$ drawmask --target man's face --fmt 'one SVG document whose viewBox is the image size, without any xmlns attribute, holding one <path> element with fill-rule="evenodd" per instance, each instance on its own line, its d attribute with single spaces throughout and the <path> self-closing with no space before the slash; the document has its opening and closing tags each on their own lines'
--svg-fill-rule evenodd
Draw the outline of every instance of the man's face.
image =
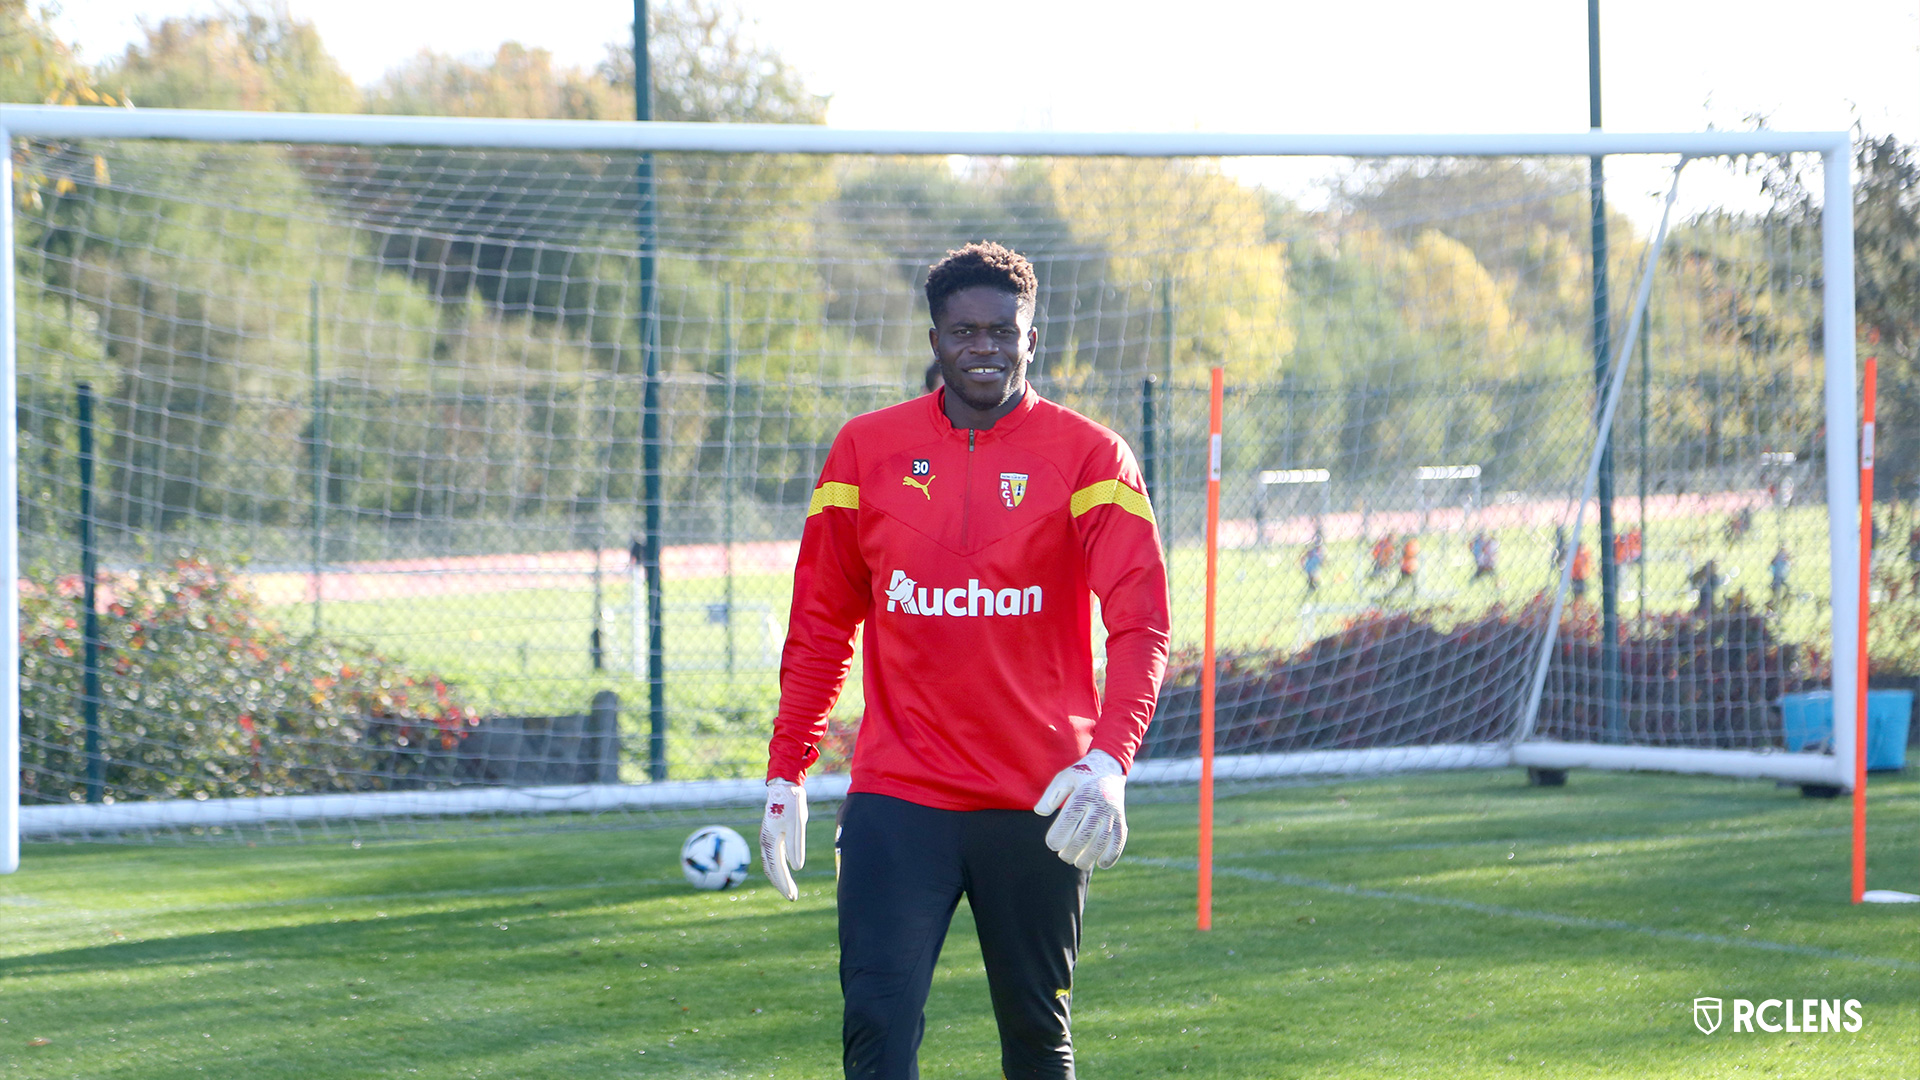
<svg viewBox="0 0 1920 1080">
<path fill-rule="evenodd" d="M 930 341 L 947 389 L 965 405 L 980 412 L 992 412 L 1024 392 L 1026 372 L 1037 345 L 1037 333 L 1032 326 L 1032 313 L 1023 311 L 1014 293 L 990 286 L 975 286 L 951 294 L 930 331 Z"/>
</svg>

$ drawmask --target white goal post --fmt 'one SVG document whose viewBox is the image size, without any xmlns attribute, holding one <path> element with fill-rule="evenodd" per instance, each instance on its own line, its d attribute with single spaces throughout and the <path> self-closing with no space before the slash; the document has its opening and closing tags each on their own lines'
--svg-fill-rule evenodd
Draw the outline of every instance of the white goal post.
<svg viewBox="0 0 1920 1080">
<path fill-rule="evenodd" d="M 1716 749 L 1512 739 L 1241 755 L 1219 775 L 1249 778 L 1451 767 L 1605 768 L 1761 776 L 1848 789 L 1853 785 L 1858 629 L 1859 546 L 1851 148 L 1846 132 L 1558 133 L 1447 135 L 1298 135 L 1276 134 L 861 131 L 807 126 L 504 120 L 117 109 L 0 105 L 0 132 L 8 140 L 125 140 L 575 152 L 1086 158 L 1427 157 L 1448 159 L 1665 155 L 1693 159 L 1795 154 L 1820 155 L 1825 210 L 1820 222 L 1821 293 L 1827 570 L 1831 616 L 1832 754 L 1795 754 L 1760 748 Z M 325 819 L 420 813 L 423 800 L 443 799 L 442 813 L 636 807 L 740 802 L 738 779 L 673 782 L 671 789 L 644 783 L 460 791 L 283 796 L 272 814 L 243 809 L 223 820 L 220 809 L 241 799 L 29 807 L 36 821 L 23 818 L 21 729 L 22 583 L 16 259 L 0 260 L 0 471 L 0 570 L 3 574 L 5 688 L 0 697 L 0 874 L 17 868 L 22 834 L 84 834 L 143 827 L 180 828 L 269 820 Z M 0 249 L 15 251 L 16 181 L 12 153 L 0 189 Z M 1198 764 L 1188 757 L 1143 760 L 1139 778 L 1178 782 L 1197 778 Z M 842 781 L 824 778 L 823 790 L 843 790 Z"/>
</svg>

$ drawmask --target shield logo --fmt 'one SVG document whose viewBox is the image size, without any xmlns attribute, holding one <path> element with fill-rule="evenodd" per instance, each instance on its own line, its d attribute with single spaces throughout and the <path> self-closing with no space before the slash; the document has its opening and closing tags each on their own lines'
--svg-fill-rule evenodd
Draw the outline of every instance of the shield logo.
<svg viewBox="0 0 1920 1080">
<path fill-rule="evenodd" d="M 1711 1035 L 1719 1028 L 1722 1018 L 1722 999 L 1711 997 L 1694 998 L 1694 1021 L 1698 1029 L 1704 1034 Z"/>
<path fill-rule="evenodd" d="M 1024 473 L 1002 472 L 1000 476 L 1000 492 L 1005 506 L 1009 509 L 1016 508 L 1025 497 L 1029 475 Z"/>
</svg>

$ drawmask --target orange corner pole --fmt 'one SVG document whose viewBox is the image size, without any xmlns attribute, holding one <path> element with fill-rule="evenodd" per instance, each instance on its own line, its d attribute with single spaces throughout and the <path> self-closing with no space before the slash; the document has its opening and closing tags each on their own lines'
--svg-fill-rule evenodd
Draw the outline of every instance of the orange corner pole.
<svg viewBox="0 0 1920 1080">
<path fill-rule="evenodd" d="M 1873 528 L 1872 513 L 1877 372 L 1877 356 L 1868 356 L 1864 362 L 1864 399 L 1860 475 L 1860 583 L 1854 759 L 1852 865 L 1851 899 L 1856 905 L 1863 902 L 1866 877 L 1866 763 L 1868 732 L 1868 636 Z"/>
<path fill-rule="evenodd" d="M 1201 676 L 1201 709 L 1200 746 L 1201 764 L 1198 872 L 1199 876 L 1197 925 L 1201 931 L 1212 929 L 1212 877 L 1216 676 L 1215 623 L 1219 537 L 1219 495 L 1222 453 L 1223 369 L 1217 366 L 1211 370 L 1210 387 L 1209 452 L 1206 516 L 1206 559 L 1204 637 Z"/>
</svg>

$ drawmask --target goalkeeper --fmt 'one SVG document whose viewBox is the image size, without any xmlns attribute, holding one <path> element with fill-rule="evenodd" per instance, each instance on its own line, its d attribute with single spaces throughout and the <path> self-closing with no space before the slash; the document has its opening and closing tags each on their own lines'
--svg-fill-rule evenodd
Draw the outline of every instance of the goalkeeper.
<svg viewBox="0 0 1920 1080">
<path fill-rule="evenodd" d="M 805 777 L 846 674 L 861 623 L 865 708 L 843 815 L 838 899 L 844 1071 L 848 1077 L 915 1078 L 930 980 L 953 913 L 965 894 L 976 923 L 1000 1036 L 1002 1072 L 1012 1080 L 1073 1077 L 1070 997 L 1089 870 L 1115 864 L 1125 843 L 1124 778 L 1149 721 L 1167 660 L 1169 622 L 1166 572 L 1140 472 L 1124 441 L 1103 426 L 1038 396 L 1025 377 L 1037 345 L 1035 273 L 1024 257 L 990 242 L 952 251 L 930 270 L 925 288 L 942 385 L 929 394 L 849 421 L 832 442 L 803 530 L 770 757 L 761 857 L 768 877 L 789 900 L 798 895 L 790 870 L 804 864 Z M 1104 701 L 1094 682 L 1090 599 L 1097 595 L 1108 636 Z"/>
</svg>

